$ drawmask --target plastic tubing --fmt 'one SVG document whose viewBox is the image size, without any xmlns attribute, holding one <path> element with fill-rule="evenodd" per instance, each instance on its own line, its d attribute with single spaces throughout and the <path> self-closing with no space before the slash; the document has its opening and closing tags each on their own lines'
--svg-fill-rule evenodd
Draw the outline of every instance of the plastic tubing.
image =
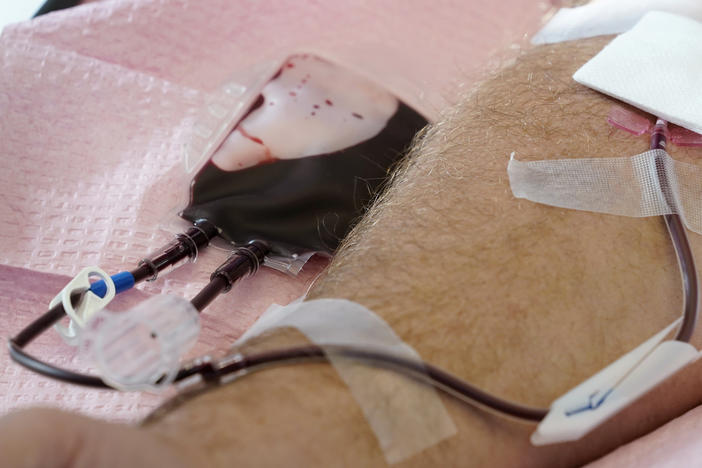
<svg viewBox="0 0 702 468">
<path fill-rule="evenodd" d="M 694 259 L 683 223 L 678 214 L 668 214 L 662 216 L 665 223 L 676 254 L 681 274 L 683 287 L 683 319 L 674 339 L 688 343 L 695 329 L 699 311 L 699 286 Z M 653 129 L 650 142 L 650 149 L 666 149 L 668 130 L 666 121 L 658 119 Z M 657 175 L 667 203 L 671 206 L 675 206 L 674 196 L 670 188 L 662 161 L 657 161 L 656 166 Z"/>
</svg>

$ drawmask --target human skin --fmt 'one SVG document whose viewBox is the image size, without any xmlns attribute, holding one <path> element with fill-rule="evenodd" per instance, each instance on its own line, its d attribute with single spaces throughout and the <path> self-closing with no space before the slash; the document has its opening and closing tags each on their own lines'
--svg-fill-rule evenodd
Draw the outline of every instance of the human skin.
<svg viewBox="0 0 702 468">
<path fill-rule="evenodd" d="M 479 85 L 424 134 L 395 175 L 392 186 L 349 236 L 332 263 L 310 292 L 309 298 L 342 297 L 361 303 L 382 317 L 422 358 L 486 390 L 527 405 L 544 406 L 677 318 L 681 308 L 680 279 L 674 253 L 660 218 L 637 219 L 559 209 L 513 199 L 505 168 L 513 150 L 520 160 L 630 156 L 647 150 L 649 141 L 610 128 L 605 121 L 613 100 L 574 83 L 570 75 L 608 42 L 609 38 L 592 39 L 535 48 Z M 328 465 L 385 466 L 385 460 L 376 440 L 352 396 L 330 365 L 319 363 L 266 370 L 198 396 L 145 426 L 132 429 L 61 415 L 63 432 L 46 435 L 35 413 L 20 413 L 0 422 L 0 450 L 9 466 L 31 450 L 40 461 L 23 466 L 80 466 L 78 457 L 59 459 L 60 452 L 44 453 L 46 443 L 35 448 L 12 442 L 11 434 L 23 434 L 29 421 L 39 440 L 94 440 L 99 454 L 113 451 L 133 457 L 132 466 L 149 466 L 144 458 L 158 452 L 181 459 L 189 466 L 293 466 Z M 398 466 L 552 466 L 583 464 L 649 431 L 699 403 L 700 365 L 694 363 L 578 442 L 542 447 L 530 446 L 529 437 L 535 426 L 492 415 L 443 395 L 442 399 L 458 430 L 457 434 L 403 461 Z M 285 331 L 259 340 L 251 346 L 279 347 L 303 342 L 299 334 Z M 695 164 L 701 150 L 669 147 L 672 157 Z M 689 235 L 696 258 L 702 258 L 702 242 L 696 234 Z M 700 345 L 700 333 L 695 333 L 693 344 Z M 101 430 L 109 436 L 94 437 Z"/>
</svg>

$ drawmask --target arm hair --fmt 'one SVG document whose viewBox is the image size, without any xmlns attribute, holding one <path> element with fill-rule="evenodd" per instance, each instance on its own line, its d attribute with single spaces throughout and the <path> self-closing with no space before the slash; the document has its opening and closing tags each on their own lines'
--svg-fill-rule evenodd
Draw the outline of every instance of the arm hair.
<svg viewBox="0 0 702 468">
<path fill-rule="evenodd" d="M 636 219 L 564 210 L 512 198 L 505 169 L 511 152 L 516 151 L 520 159 L 631 156 L 647 149 L 647 138 L 634 138 L 612 130 L 604 120 L 613 101 L 574 83 L 571 74 L 605 45 L 608 39 L 598 38 L 535 48 L 484 81 L 436 123 L 421 134 L 387 190 L 349 236 L 324 276 L 318 281 L 308 297 L 340 297 L 357 301 L 376 312 L 425 359 L 489 391 L 525 404 L 543 406 L 671 322 L 679 313 L 681 298 L 677 265 L 662 223 L 656 218 Z M 343 382 L 328 364 L 311 364 L 270 369 L 196 397 L 141 430 L 207 459 L 207 466 L 385 466 L 384 458 L 363 416 Z M 535 426 L 505 419 L 442 396 L 459 433 L 405 461 L 399 466 L 557 466 L 583 464 L 650 430 L 698 403 L 699 363 L 667 382 L 580 441 L 538 448 L 527 441 Z M 283 331 L 251 346 L 281 347 L 304 342 L 298 333 Z M 702 255 L 702 242 L 694 236 L 692 250 Z M 688 160 L 694 151 L 678 151 L 673 156 Z"/>
</svg>

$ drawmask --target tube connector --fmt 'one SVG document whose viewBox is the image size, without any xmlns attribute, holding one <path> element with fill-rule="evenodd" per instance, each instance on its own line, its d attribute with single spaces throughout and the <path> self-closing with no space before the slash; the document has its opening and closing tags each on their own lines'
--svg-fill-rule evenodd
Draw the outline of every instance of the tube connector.
<svg viewBox="0 0 702 468">
<path fill-rule="evenodd" d="M 159 251 L 147 258 L 142 259 L 139 263 L 139 268 L 133 272 L 137 282 L 144 279 L 148 281 L 154 281 L 163 270 L 177 266 L 183 260 L 188 259 L 193 262 L 197 259 L 198 253 L 200 248 L 207 245 L 211 239 L 218 235 L 219 231 L 215 225 L 209 221 L 204 219 L 199 219 L 194 222 L 193 226 L 184 232 L 176 235 L 175 240 Z"/>
<path fill-rule="evenodd" d="M 262 241 L 254 240 L 245 246 L 237 248 L 224 263 L 213 272 L 210 279 L 213 280 L 218 277 L 223 278 L 226 282 L 226 286 L 223 292 L 228 292 L 236 281 L 250 274 L 255 274 L 260 266 L 263 262 L 266 254 L 270 251 L 269 245 Z"/>
<path fill-rule="evenodd" d="M 166 295 L 157 295 L 149 298 L 128 311 L 115 313 L 105 310 L 94 316 L 83 335 L 83 347 L 92 357 L 103 381 L 114 388 L 127 391 L 140 390 L 159 390 L 172 383 L 179 371 L 181 358 L 192 346 L 196 341 L 200 330 L 199 314 L 189 301 L 181 297 Z"/>
</svg>

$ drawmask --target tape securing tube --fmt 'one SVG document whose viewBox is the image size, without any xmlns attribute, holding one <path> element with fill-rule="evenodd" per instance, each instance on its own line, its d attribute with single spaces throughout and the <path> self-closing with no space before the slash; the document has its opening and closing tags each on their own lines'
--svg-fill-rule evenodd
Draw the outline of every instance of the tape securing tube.
<svg viewBox="0 0 702 468">
<path fill-rule="evenodd" d="M 513 196 L 544 204 L 564 208 L 633 217 L 645 217 L 669 214 L 679 214 L 687 228 L 702 235 L 702 167 L 674 160 L 663 150 L 658 149 L 645 152 L 635 156 L 620 158 L 591 158 L 562 160 L 518 161 L 512 155 L 507 169 Z"/>
<path fill-rule="evenodd" d="M 532 444 L 536 446 L 577 440 L 613 416 L 686 365 L 699 357 L 700 353 L 690 344 L 666 338 L 682 320 L 678 319 L 637 347 L 612 363 L 553 402 L 547 415 L 541 422 L 531 437 Z"/>
<path fill-rule="evenodd" d="M 311 341 L 325 349 L 328 359 L 349 388 L 361 409 L 376 437 L 388 463 L 397 463 L 455 434 L 456 428 L 435 390 L 431 387 L 394 372 L 376 369 L 333 353 L 333 347 L 346 346 L 384 353 L 421 363 L 419 355 L 409 346 L 403 342 L 383 320 L 367 308 L 351 301 L 339 299 L 320 299 L 306 302 L 296 302 L 284 307 L 273 305 L 258 320 L 235 344 L 241 344 L 250 338 L 272 329 L 294 327 L 307 336 Z"/>
<path fill-rule="evenodd" d="M 529 161 L 516 161 L 513 153 L 507 168 L 511 188 L 515 197 L 557 207 L 634 217 L 643 217 L 678 213 L 688 229 L 702 234 L 702 167 L 673 160 L 664 150 L 652 150 L 632 157 Z M 548 413 L 531 437 L 532 445 L 542 445 L 577 440 L 633 402 L 639 397 L 700 355 L 692 345 L 665 338 L 681 323 L 679 319 L 645 342 L 553 402 Z"/>
</svg>

